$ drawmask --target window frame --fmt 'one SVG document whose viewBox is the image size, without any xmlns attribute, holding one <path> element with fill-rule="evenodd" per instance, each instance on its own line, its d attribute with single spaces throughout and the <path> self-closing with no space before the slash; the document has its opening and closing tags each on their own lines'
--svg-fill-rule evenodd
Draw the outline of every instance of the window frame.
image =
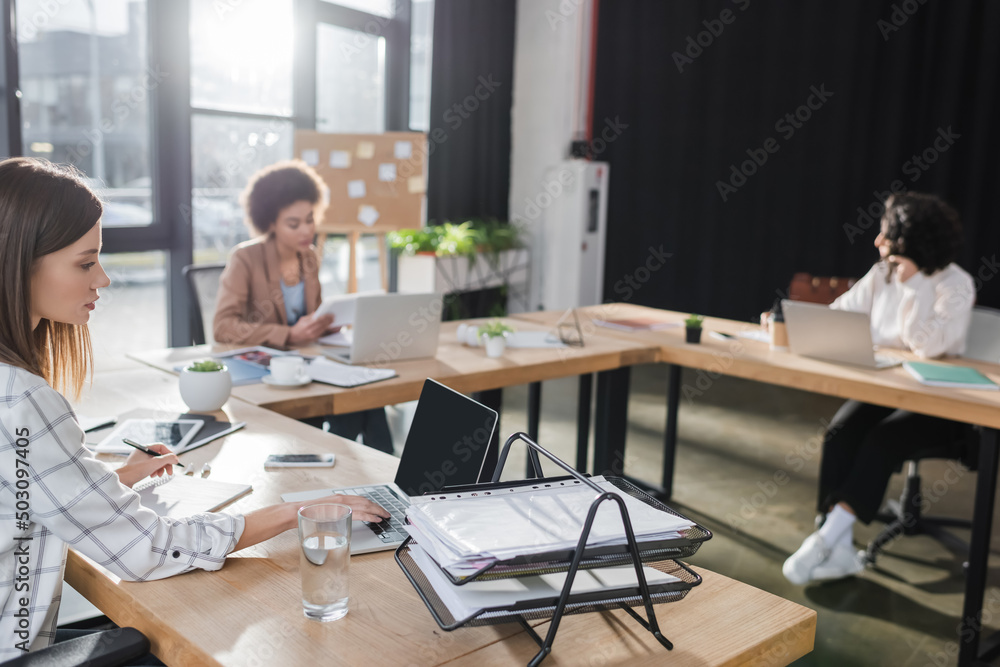
<svg viewBox="0 0 1000 667">
<path fill-rule="evenodd" d="M 194 242 L 192 210 L 193 172 L 191 138 L 193 115 L 201 114 L 250 119 L 291 121 L 296 129 L 316 129 L 317 25 L 322 22 L 386 38 L 385 117 L 387 131 L 408 131 L 409 103 L 411 0 L 395 0 L 395 14 L 389 18 L 319 0 L 293 0 L 292 116 L 201 108 L 191 105 L 190 0 L 146 0 L 148 49 L 147 64 L 154 72 L 158 67 L 171 74 L 149 92 L 150 172 L 152 192 L 152 222 L 149 226 L 108 228 L 103 231 L 104 253 L 166 251 L 167 259 L 166 298 L 169 346 L 186 346 L 190 339 L 190 297 L 181 269 L 192 263 Z M 7 37 L 0 51 L 0 89 L 5 95 L 0 109 L 0 156 L 23 156 L 23 130 L 21 122 L 15 0 L 0 0 L 0 28 Z"/>
</svg>

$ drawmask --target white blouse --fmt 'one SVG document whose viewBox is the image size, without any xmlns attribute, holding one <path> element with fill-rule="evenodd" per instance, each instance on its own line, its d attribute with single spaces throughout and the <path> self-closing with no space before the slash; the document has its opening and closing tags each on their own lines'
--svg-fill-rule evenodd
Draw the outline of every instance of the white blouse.
<svg viewBox="0 0 1000 667">
<path fill-rule="evenodd" d="M 909 349 L 921 357 L 930 358 L 945 355 L 959 355 L 964 352 L 967 332 L 975 299 L 974 281 L 969 274 L 953 263 L 929 276 L 919 271 L 904 282 L 900 282 L 894 272 L 888 283 L 885 278 L 890 270 L 886 262 L 879 262 L 847 292 L 832 302 L 831 308 L 868 313 L 870 317 L 873 342 L 876 346 Z"/>
<path fill-rule="evenodd" d="M 0 363 L 0 611 L 0 662 L 49 645 L 54 637 L 66 560 L 67 544 L 124 580 L 137 581 L 159 579 L 194 569 L 219 570 L 243 533 L 244 517 L 219 513 L 205 513 L 178 520 L 160 516 L 139 504 L 138 494 L 122 484 L 113 469 L 97 459 L 84 447 L 85 437 L 68 402 L 41 378 L 20 368 Z"/>
</svg>

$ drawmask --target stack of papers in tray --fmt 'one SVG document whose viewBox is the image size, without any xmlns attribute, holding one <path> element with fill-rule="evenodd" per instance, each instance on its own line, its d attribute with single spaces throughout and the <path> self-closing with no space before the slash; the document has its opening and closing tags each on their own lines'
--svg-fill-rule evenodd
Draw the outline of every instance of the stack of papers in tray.
<svg viewBox="0 0 1000 667">
<path fill-rule="evenodd" d="M 577 544 L 596 493 L 589 487 L 575 480 L 566 480 L 537 486 L 530 485 L 480 492 L 474 498 L 468 493 L 413 497 L 407 512 L 409 533 L 437 563 L 455 577 L 468 576 L 493 562 L 575 548 Z M 638 542 L 662 541 L 681 538 L 683 532 L 696 524 L 687 519 L 656 509 L 622 491 L 599 475 L 591 479 L 605 490 L 617 493 L 624 501 Z M 587 542 L 588 547 L 606 547 L 624 545 L 627 541 L 617 503 L 606 501 L 600 505 Z"/>
<path fill-rule="evenodd" d="M 555 605 L 565 583 L 566 572 L 486 581 L 473 581 L 460 586 L 453 585 L 441 572 L 418 543 L 411 542 L 409 546 L 411 556 L 448 610 L 457 621 L 474 616 L 483 610 L 515 606 L 546 607 Z M 625 596 L 638 586 L 634 565 L 588 570 L 579 570 L 573 582 L 572 595 L 600 593 L 613 597 L 612 591 L 621 591 Z M 678 578 L 655 569 L 643 566 L 643 572 L 651 592 L 662 586 L 679 582 Z"/>
</svg>

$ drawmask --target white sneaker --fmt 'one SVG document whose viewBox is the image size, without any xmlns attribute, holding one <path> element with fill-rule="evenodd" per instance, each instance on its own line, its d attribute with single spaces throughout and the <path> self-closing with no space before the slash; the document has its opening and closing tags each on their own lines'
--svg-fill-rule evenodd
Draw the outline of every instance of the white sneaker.
<svg viewBox="0 0 1000 667">
<path fill-rule="evenodd" d="M 828 558 L 814 569 L 812 573 L 812 580 L 817 581 L 834 580 L 856 575 L 865 570 L 865 551 L 856 551 L 850 542 L 839 542 Z"/>
<path fill-rule="evenodd" d="M 816 531 L 805 539 L 800 548 L 785 561 L 782 568 L 783 575 L 793 584 L 802 585 L 813 579 L 813 571 L 830 557 L 832 550 L 824 541 L 821 535 Z"/>
</svg>

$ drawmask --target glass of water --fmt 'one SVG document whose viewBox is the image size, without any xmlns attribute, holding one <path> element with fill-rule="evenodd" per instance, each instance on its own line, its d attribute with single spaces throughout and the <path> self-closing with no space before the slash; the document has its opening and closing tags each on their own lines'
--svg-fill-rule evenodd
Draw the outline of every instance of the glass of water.
<svg viewBox="0 0 1000 667">
<path fill-rule="evenodd" d="M 298 515 L 298 532 L 300 547 L 300 564 L 304 613 L 307 618 L 322 621 L 332 621 L 343 617 L 348 612 L 350 547 L 352 523 L 352 511 L 349 506 L 338 504 L 319 504 L 300 508 Z"/>
</svg>

